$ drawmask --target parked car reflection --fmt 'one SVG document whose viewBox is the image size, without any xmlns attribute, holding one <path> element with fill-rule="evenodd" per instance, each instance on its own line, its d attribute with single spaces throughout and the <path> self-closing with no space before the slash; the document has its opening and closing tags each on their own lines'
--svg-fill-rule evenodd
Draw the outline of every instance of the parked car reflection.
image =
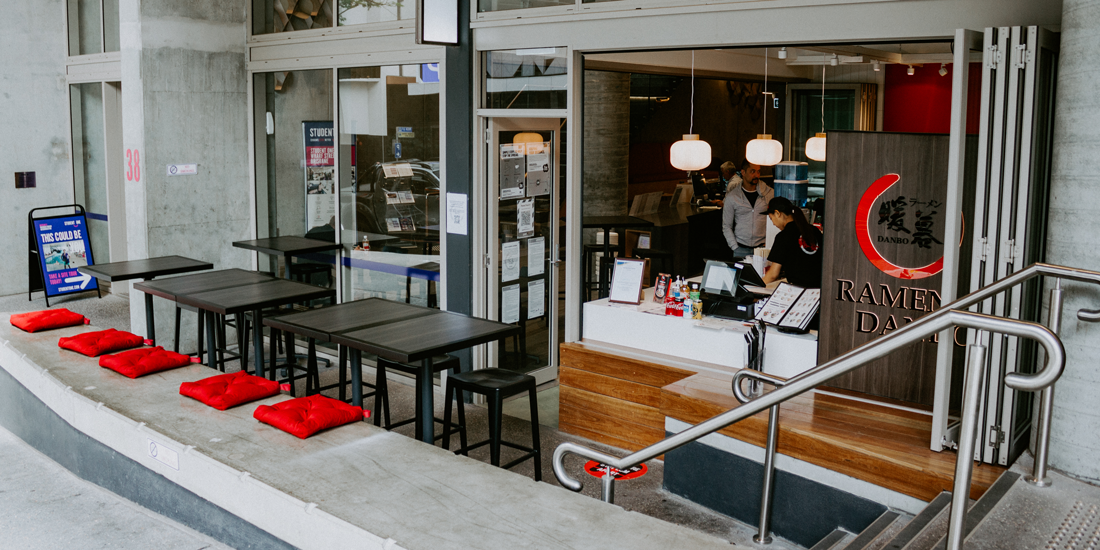
<svg viewBox="0 0 1100 550">
<path fill-rule="evenodd" d="M 357 232 L 392 236 L 400 238 L 400 242 L 388 241 L 385 247 L 395 249 L 403 248 L 410 252 L 421 250 L 428 255 L 438 243 L 439 217 L 439 163 L 430 161 L 411 160 L 375 164 L 359 174 L 354 189 L 345 187 L 344 194 L 354 194 L 355 212 L 348 212 L 351 202 L 346 196 L 341 202 L 343 206 L 342 218 L 353 223 L 344 222 L 345 227 L 354 227 Z"/>
</svg>

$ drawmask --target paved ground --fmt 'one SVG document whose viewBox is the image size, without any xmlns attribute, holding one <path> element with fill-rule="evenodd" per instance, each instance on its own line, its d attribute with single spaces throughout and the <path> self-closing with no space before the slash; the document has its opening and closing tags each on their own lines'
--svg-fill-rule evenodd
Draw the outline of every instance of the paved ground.
<svg viewBox="0 0 1100 550">
<path fill-rule="evenodd" d="M 0 547 L 28 550 L 52 550 L 61 548 L 100 549 L 148 549 L 175 550 L 224 549 L 229 548 L 208 537 L 138 506 L 96 485 L 83 481 L 32 448 L 6 430 L 0 428 L 0 511 Z"/>
</svg>

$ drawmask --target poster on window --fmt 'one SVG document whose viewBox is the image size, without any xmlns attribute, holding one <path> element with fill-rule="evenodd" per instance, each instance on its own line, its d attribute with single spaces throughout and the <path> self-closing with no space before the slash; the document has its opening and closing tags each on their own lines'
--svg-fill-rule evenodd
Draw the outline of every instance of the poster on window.
<svg viewBox="0 0 1100 550">
<path fill-rule="evenodd" d="M 334 175 L 335 171 L 334 156 L 334 138 L 332 121 L 304 121 L 303 127 L 306 221 L 306 231 L 328 224 L 335 226 L 336 196 L 334 190 Z"/>
<path fill-rule="evenodd" d="M 80 273 L 77 268 L 94 264 L 92 256 L 86 220 L 83 213 L 65 216 L 34 219 L 33 226 L 42 272 L 46 296 L 51 297 L 70 293 L 97 289 L 97 280 L 89 275 Z"/>
<path fill-rule="evenodd" d="M 525 168 L 522 150 L 511 144 L 501 144 L 500 149 L 499 173 L 500 183 L 499 200 L 521 198 L 525 196 Z"/>
<path fill-rule="evenodd" d="M 550 142 L 544 142 L 536 149 L 529 144 L 527 149 L 526 172 L 527 196 L 531 197 L 549 194 L 552 173 L 549 154 L 550 148 Z"/>
</svg>

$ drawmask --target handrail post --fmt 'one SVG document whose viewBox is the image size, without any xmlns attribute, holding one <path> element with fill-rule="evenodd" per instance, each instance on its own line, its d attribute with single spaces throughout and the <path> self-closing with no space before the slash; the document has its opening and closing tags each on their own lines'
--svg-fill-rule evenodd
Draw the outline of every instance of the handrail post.
<svg viewBox="0 0 1100 550">
<path fill-rule="evenodd" d="M 964 536 L 965 518 L 969 504 L 969 500 L 975 444 L 977 433 L 977 417 L 986 348 L 980 345 L 971 345 L 963 396 L 963 408 L 957 453 L 954 484 L 947 536 L 947 550 L 961 550 Z"/>
<path fill-rule="evenodd" d="M 780 404 L 776 404 L 770 408 L 767 438 L 765 453 L 763 482 L 762 487 L 760 517 L 758 534 L 753 536 L 753 541 L 762 544 L 769 544 L 773 541 L 769 534 L 770 528 L 770 519 L 773 496 L 774 470 L 774 461 L 777 443 Z"/>
<path fill-rule="evenodd" d="M 1027 483 L 1040 487 L 1049 487 L 1051 482 L 1047 475 L 1047 466 L 1049 454 L 1049 445 L 1055 386 L 1051 385 L 1043 390 L 1039 396 L 1040 402 L 1037 421 L 1036 445 L 1034 459 L 1034 467 L 1032 475 L 1023 477 Z M 1056 335 L 1060 333 L 1063 299 L 1063 290 L 1061 284 L 1061 278 L 1055 278 L 1055 287 L 1050 290 L 1050 298 L 1048 322 L 1048 328 Z"/>
<path fill-rule="evenodd" d="M 609 504 L 614 504 L 614 477 L 611 472 L 611 466 L 607 465 L 605 468 L 604 475 L 601 479 L 602 483 L 602 501 Z"/>
</svg>

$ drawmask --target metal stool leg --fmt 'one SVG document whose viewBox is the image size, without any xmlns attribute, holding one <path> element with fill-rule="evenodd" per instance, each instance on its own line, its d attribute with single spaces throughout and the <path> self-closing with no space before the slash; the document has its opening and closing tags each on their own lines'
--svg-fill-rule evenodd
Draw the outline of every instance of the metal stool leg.
<svg viewBox="0 0 1100 550">
<path fill-rule="evenodd" d="M 536 389 L 533 385 L 529 391 L 530 410 L 531 420 L 532 448 L 534 451 L 533 459 L 534 473 L 534 479 L 536 482 L 541 481 L 541 449 L 539 431 L 538 408 L 536 398 Z"/>
<path fill-rule="evenodd" d="M 445 450 L 449 450 L 450 442 L 452 433 L 451 424 L 451 417 L 452 403 L 455 390 L 453 384 L 448 383 L 445 388 L 445 398 L 444 396 L 445 409 L 443 419 L 443 433 L 441 447 Z"/>
<path fill-rule="evenodd" d="M 181 318 L 181 308 L 177 305 L 175 308 L 175 322 L 174 331 L 173 350 L 175 353 L 179 353 L 180 330 Z"/>
<path fill-rule="evenodd" d="M 501 432 L 502 428 L 502 399 L 499 392 L 494 392 L 490 397 L 489 410 L 490 451 L 491 459 L 491 464 L 500 467 L 500 462 Z"/>
</svg>

